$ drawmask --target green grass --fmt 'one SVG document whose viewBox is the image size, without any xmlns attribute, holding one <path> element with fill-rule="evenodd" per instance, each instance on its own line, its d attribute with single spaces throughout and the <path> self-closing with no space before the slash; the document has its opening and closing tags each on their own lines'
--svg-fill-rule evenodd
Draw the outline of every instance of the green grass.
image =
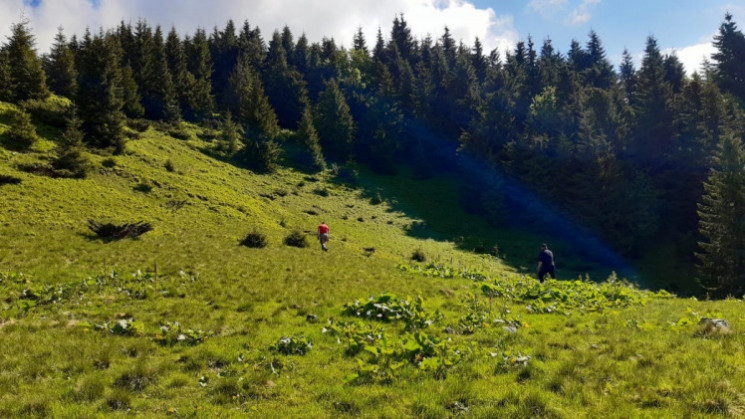
<svg viewBox="0 0 745 419">
<path fill-rule="evenodd" d="M 457 187 L 444 177 L 419 182 L 407 174 L 395 177 L 378 176 L 361 169 L 359 186 L 343 185 L 326 172 L 310 176 L 286 167 L 271 175 L 257 175 L 209 156 L 210 143 L 199 139 L 200 127 L 186 125 L 190 140 L 178 140 L 153 127 L 131 142 L 112 168 L 101 165 L 109 156 L 91 155 L 96 168 L 86 180 L 52 179 L 17 171 L 17 164 L 47 161 L 55 153 L 52 129 L 30 150 L 13 152 L 0 147 L 0 174 L 20 178 L 22 183 L 0 185 L 0 305 L 0 417 L 192 416 L 329 417 L 347 416 L 488 417 L 736 417 L 745 414 L 744 312 L 741 300 L 705 301 L 673 298 L 616 285 L 601 288 L 559 280 L 535 291 L 548 301 L 542 305 L 529 296 L 531 280 L 521 275 L 533 269 L 534 244 L 544 240 L 533 234 L 497 229 L 457 209 Z M 399 319 L 387 323 L 343 315 L 344 304 L 388 291 L 403 299 L 421 296 L 425 302 L 421 315 L 434 321 L 433 325 L 414 327 Z M 439 342 L 439 349 L 460 360 L 453 365 L 425 371 L 401 353 L 418 331 Z M 367 341 L 368 349 L 350 356 L 346 337 L 321 332 L 331 318 L 334 325 L 359 320 L 358 329 L 382 327 L 383 340 Z M 88 219 L 104 222 L 150 222 L 155 229 L 137 238 L 108 241 L 95 237 L 86 225 Z M 306 355 L 286 355 L 271 349 L 283 336 L 307 338 L 313 345 Z M 731 334 L 698 334 L 700 316 L 723 317 L 730 322 Z M 391 372 L 392 380 L 349 378 L 387 361 L 403 364 Z M 428 261 L 449 266 L 451 271 L 401 269 L 419 249 Z M 322 252 L 312 233 L 324 219 L 332 229 L 328 253 Z M 295 229 L 308 234 L 309 248 L 286 247 L 282 240 Z M 567 281 L 585 269 L 582 260 L 569 259 L 560 275 Z M 252 231 L 266 235 L 267 247 L 251 248 L 239 244 Z M 497 279 L 501 295 L 488 301 L 480 287 Z M 600 289 L 613 289 L 630 303 L 616 304 L 601 295 Z M 469 251 L 477 247 L 487 250 L 497 244 L 504 259 Z M 465 320 L 473 334 L 447 334 L 446 326 L 458 331 Z M 129 332 L 116 328 L 117 323 L 140 325 Z M 554 313 L 540 313 L 535 307 L 554 306 Z M 463 270 L 478 271 L 484 276 L 463 277 Z M 376 360 L 371 351 L 391 351 Z M 0 138 L 7 126 L 0 115 Z M 152 190 L 135 190 L 146 182 Z M 0 114 L 10 106 L 0 103 Z"/>
</svg>

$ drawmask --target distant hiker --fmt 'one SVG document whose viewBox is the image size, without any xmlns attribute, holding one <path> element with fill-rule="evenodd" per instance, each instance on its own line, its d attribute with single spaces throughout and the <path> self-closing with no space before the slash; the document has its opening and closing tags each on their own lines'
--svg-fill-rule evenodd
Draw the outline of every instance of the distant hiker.
<svg viewBox="0 0 745 419">
<path fill-rule="evenodd" d="M 546 274 L 549 274 L 552 279 L 556 279 L 555 272 L 555 267 L 553 253 L 548 249 L 545 243 L 541 245 L 541 251 L 539 255 L 538 270 L 538 280 L 542 283 Z"/>
<path fill-rule="evenodd" d="M 326 224 L 325 221 L 321 221 L 323 222 L 318 226 L 318 231 L 317 235 L 321 245 L 321 249 L 324 251 L 327 251 L 326 242 L 330 241 L 329 240 L 329 228 Z"/>
</svg>

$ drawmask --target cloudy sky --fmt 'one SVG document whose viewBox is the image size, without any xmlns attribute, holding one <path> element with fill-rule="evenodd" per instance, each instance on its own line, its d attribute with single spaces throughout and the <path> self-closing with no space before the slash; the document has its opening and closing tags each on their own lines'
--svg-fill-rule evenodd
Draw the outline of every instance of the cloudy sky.
<svg viewBox="0 0 745 419">
<path fill-rule="evenodd" d="M 548 37 L 561 52 L 566 52 L 572 39 L 585 43 L 590 29 L 598 33 L 612 62 L 618 63 L 623 49 L 627 48 L 637 59 L 641 57 L 647 35 L 655 35 L 660 47 L 668 51 L 675 50 L 689 72 L 697 69 L 703 57 L 711 53 L 711 41 L 727 10 L 732 13 L 741 27 L 745 27 L 745 2 L 741 0 L 413 0 L 0 0 L 0 39 L 4 40 L 12 23 L 25 16 L 31 19 L 40 52 L 48 50 L 58 26 L 62 26 L 67 34 L 81 33 L 87 28 L 110 28 L 122 20 L 134 22 L 139 18 L 167 27 L 175 26 L 180 33 L 191 32 L 197 27 L 210 29 L 231 19 L 239 23 L 247 19 L 252 26 L 258 25 L 268 39 L 273 30 L 288 25 L 296 36 L 303 32 L 313 41 L 329 36 L 345 45 L 350 45 L 352 37 L 358 27 L 362 27 L 370 44 L 374 42 L 376 32 L 379 26 L 387 38 L 395 14 L 402 13 L 418 38 L 430 34 L 439 37 L 447 25 L 455 37 L 469 44 L 478 36 L 488 49 L 497 48 L 503 51 L 531 35 L 538 46 Z"/>
</svg>

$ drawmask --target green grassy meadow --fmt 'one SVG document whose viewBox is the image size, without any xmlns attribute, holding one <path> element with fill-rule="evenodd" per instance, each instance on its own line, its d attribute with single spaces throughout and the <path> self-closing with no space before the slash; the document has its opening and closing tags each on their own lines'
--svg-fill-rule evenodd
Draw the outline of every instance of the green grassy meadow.
<svg viewBox="0 0 745 419">
<path fill-rule="evenodd" d="M 530 277 L 541 236 L 516 229 L 499 230 L 459 210 L 457 188 L 445 177 L 417 181 L 412 175 L 379 176 L 360 168 L 358 182 L 341 183 L 331 171 L 308 175 L 287 166 L 270 175 L 256 174 L 211 156 L 212 143 L 201 126 L 184 125 L 190 139 L 174 139 L 154 125 L 131 141 L 122 156 L 89 155 L 95 167 L 86 180 L 55 179 L 19 171 L 19 165 L 46 161 L 53 155 L 58 131 L 39 123 L 40 140 L 29 150 L 14 150 L 2 134 L 8 127 L 8 104 L 0 104 L 0 175 L 21 180 L 0 186 L 0 417 L 330 417 L 351 416 L 374 417 L 739 417 L 745 414 L 745 316 L 742 300 L 706 301 L 677 298 L 665 292 L 643 291 L 613 277 L 600 284 L 576 279 L 585 271 L 594 279 L 605 279 L 603 268 L 568 256 L 559 267 L 560 280 L 539 284 Z M 85 225 L 89 219 L 104 222 L 150 222 L 155 229 L 139 237 L 108 241 L 98 238 Z M 322 253 L 313 233 L 322 219 L 332 228 L 328 252 Z M 266 235 L 268 246 L 250 249 L 238 243 L 252 230 Z M 307 248 L 287 247 L 282 241 L 292 230 L 306 234 Z M 698 324 L 701 317 L 727 319 L 729 328 L 708 330 Z M 410 260 L 417 249 L 427 259 L 420 263 Z M 500 258 L 485 253 L 498 245 Z"/>
</svg>

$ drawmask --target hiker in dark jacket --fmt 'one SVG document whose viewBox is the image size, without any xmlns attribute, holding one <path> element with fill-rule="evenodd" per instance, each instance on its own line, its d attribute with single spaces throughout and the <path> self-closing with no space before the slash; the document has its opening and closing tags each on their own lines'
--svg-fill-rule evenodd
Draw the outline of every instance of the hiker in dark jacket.
<svg viewBox="0 0 745 419">
<path fill-rule="evenodd" d="M 545 243 L 541 245 L 541 251 L 539 255 L 538 270 L 538 280 L 542 283 L 546 274 L 549 274 L 551 278 L 555 279 L 555 267 L 553 253 L 548 249 Z"/>
</svg>

